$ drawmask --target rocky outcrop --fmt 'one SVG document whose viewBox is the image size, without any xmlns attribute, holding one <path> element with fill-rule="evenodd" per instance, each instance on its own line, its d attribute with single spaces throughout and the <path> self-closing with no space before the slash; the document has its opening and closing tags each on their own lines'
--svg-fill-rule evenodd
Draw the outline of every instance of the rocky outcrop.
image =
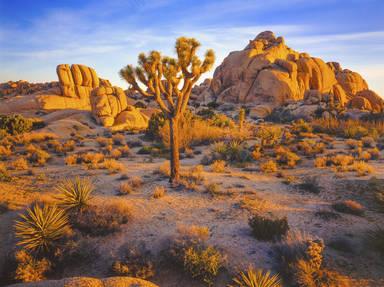
<svg viewBox="0 0 384 287">
<path fill-rule="evenodd" d="M 203 89 L 203 84 L 193 90 L 194 98 L 199 101 L 206 101 L 206 99 L 213 99 L 220 103 L 226 102 L 251 105 L 256 106 L 261 105 L 266 107 L 258 110 L 266 110 L 272 107 L 278 107 L 284 104 L 302 100 L 320 102 L 322 98 L 327 98 L 335 104 L 342 107 L 355 105 L 362 100 L 351 101 L 354 97 L 364 98 L 371 104 L 358 105 L 363 108 L 369 108 L 373 111 L 379 111 L 383 106 L 383 100 L 373 92 L 369 90 L 366 82 L 358 73 L 343 69 L 339 63 L 333 62 L 326 63 L 321 59 L 310 56 L 306 53 L 300 53 L 288 47 L 282 37 L 276 37 L 270 30 L 261 33 L 246 46 L 244 50 L 231 52 L 224 60 L 222 64 L 216 68 L 212 79 L 209 88 Z"/>
<path fill-rule="evenodd" d="M 106 127 L 110 127 L 114 126 L 114 129 L 143 129 L 147 128 L 149 119 L 146 115 L 140 112 L 140 109 L 128 104 L 126 95 L 122 89 L 117 87 L 100 87 L 93 90 L 91 96 L 92 113 L 96 121 L 100 124 Z"/>
<path fill-rule="evenodd" d="M 130 277 L 111 277 L 103 279 L 100 279 L 88 277 L 75 277 L 59 280 L 49 280 L 37 282 L 29 283 L 21 283 L 8 286 L 11 287 L 158 287 L 158 286 L 148 281 L 136 278 Z"/>
<path fill-rule="evenodd" d="M 10 81 L 5 83 L 1 83 L 0 86 L 0 97 L 13 97 L 19 95 L 29 95 L 37 92 L 49 90 L 54 89 L 59 87 L 59 82 L 39 83 L 31 83 L 27 81 L 21 80 L 17 81 Z"/>
</svg>

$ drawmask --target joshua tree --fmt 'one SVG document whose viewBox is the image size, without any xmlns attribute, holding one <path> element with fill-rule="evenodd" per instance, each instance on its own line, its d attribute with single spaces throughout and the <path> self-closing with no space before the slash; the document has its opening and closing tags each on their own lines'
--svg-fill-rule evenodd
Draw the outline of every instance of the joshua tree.
<svg viewBox="0 0 384 287">
<path fill-rule="evenodd" d="M 178 126 L 178 121 L 185 111 L 187 107 L 193 85 L 197 82 L 201 75 L 209 70 L 213 65 L 215 58 L 213 50 L 207 50 L 203 63 L 195 54 L 200 44 L 196 39 L 181 37 L 177 39 L 175 47 L 177 55 L 177 59 L 163 56 L 157 51 L 152 51 L 147 55 L 141 53 L 138 57 L 138 66 L 136 67 L 129 65 L 120 70 L 120 76 L 132 86 L 132 89 L 147 97 L 152 97 L 158 104 L 160 108 L 169 121 L 170 129 L 170 163 L 171 171 L 170 182 L 177 182 L 179 178 L 179 149 Z"/>
</svg>

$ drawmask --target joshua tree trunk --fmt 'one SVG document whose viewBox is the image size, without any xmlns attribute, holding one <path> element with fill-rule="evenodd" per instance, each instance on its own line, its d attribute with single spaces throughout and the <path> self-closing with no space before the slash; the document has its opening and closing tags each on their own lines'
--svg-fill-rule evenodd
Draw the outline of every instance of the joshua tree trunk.
<svg viewBox="0 0 384 287">
<path fill-rule="evenodd" d="M 178 125 L 178 121 L 177 117 L 171 117 L 170 120 L 170 173 L 171 171 L 170 179 L 170 183 L 174 183 L 178 182 L 179 178 L 179 146 Z"/>
</svg>

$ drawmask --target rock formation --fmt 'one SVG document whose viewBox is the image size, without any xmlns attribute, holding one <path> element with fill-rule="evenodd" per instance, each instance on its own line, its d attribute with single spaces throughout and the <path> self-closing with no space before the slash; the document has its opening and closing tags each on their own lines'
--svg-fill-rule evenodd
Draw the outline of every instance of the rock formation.
<svg viewBox="0 0 384 287">
<path fill-rule="evenodd" d="M 216 69 L 208 89 L 203 89 L 206 84 L 194 89 L 194 97 L 202 101 L 209 99 L 214 99 L 218 102 L 237 103 L 258 106 L 258 110 L 267 111 L 284 104 L 305 99 L 309 101 L 315 98 L 319 101 L 323 98 L 331 98 L 337 105 L 361 109 L 367 109 L 376 113 L 383 109 L 384 102 L 378 95 L 368 89 L 368 85 L 358 73 L 341 68 L 340 64 L 334 62 L 326 63 L 319 58 L 311 57 L 306 53 L 300 53 L 286 46 L 283 37 L 276 37 L 270 30 L 259 34 L 255 39 L 250 41 L 244 50 L 231 52 Z"/>
<path fill-rule="evenodd" d="M 91 96 L 92 114 L 98 123 L 106 127 L 110 127 L 115 126 L 115 129 L 145 129 L 148 125 L 149 118 L 147 116 L 140 112 L 140 109 L 128 104 L 126 95 L 122 89 L 117 87 L 100 87 L 93 90 Z"/>
<path fill-rule="evenodd" d="M 119 286 L 124 287 L 159 287 L 156 285 L 148 281 L 136 278 L 130 277 L 111 277 L 103 279 L 100 279 L 88 277 L 74 277 L 60 280 L 51 280 L 29 283 L 21 283 L 8 286 L 11 287 L 81 287 L 85 286 L 94 287 L 115 287 Z"/>
</svg>

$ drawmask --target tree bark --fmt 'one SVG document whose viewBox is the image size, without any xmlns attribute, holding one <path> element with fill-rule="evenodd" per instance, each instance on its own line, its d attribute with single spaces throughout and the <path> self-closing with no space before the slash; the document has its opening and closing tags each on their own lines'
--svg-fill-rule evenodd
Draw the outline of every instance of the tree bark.
<svg viewBox="0 0 384 287">
<path fill-rule="evenodd" d="M 177 183 L 179 179 L 179 145 L 178 124 L 178 120 L 176 117 L 172 117 L 170 120 L 170 173 L 171 171 L 170 178 L 170 183 Z"/>
</svg>

